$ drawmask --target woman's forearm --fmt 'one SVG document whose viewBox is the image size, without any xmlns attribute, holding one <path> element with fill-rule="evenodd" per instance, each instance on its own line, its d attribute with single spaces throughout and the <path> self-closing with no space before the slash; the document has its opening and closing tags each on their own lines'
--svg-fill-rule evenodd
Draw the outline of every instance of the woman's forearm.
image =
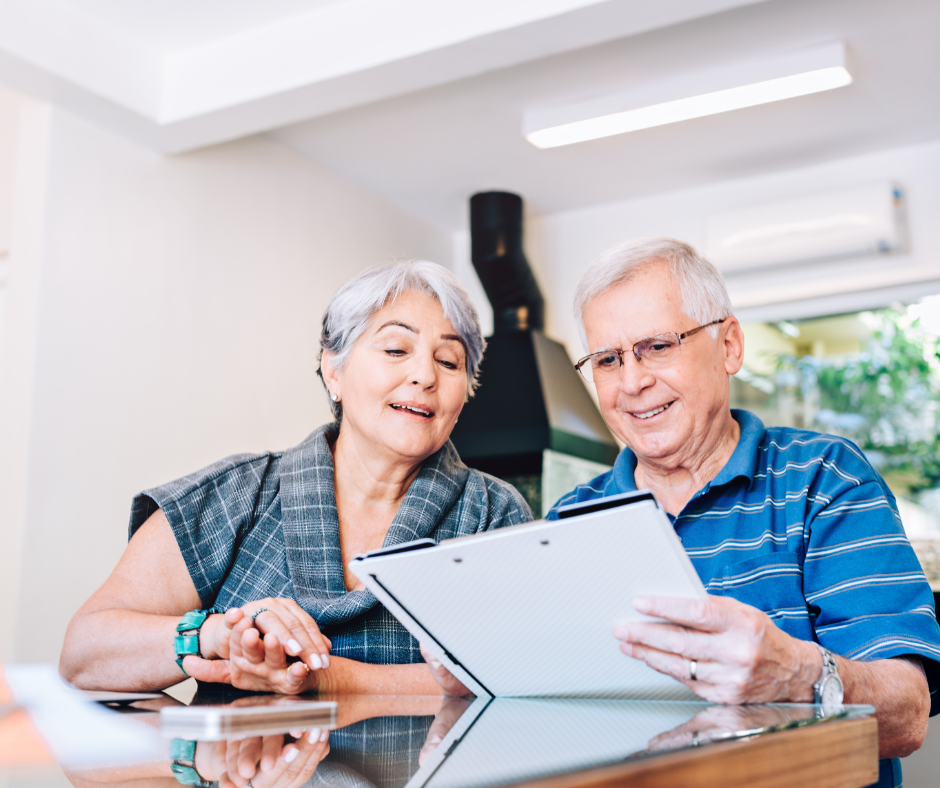
<svg viewBox="0 0 940 788">
<path fill-rule="evenodd" d="M 181 681 L 186 677 L 177 665 L 174 643 L 179 616 L 162 616 L 123 610 L 101 610 L 76 615 L 70 624 L 66 636 L 59 667 L 62 676 L 79 688 L 124 691 L 139 691 L 165 688 Z M 208 620 L 203 629 L 216 623 Z M 203 636 L 201 642 L 212 642 Z"/>
<path fill-rule="evenodd" d="M 431 675 L 425 663 L 398 665 L 379 665 L 364 663 L 340 657 L 331 656 L 330 667 L 323 671 L 317 671 L 317 676 L 310 679 L 312 688 L 314 682 L 321 693 L 348 694 L 404 695 L 418 695 L 441 696 L 442 690 Z"/>
</svg>

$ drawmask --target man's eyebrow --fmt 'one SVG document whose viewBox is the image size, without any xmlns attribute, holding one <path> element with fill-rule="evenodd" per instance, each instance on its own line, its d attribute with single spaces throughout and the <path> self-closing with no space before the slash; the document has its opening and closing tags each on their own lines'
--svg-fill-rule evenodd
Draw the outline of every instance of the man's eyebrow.
<svg viewBox="0 0 940 788">
<path fill-rule="evenodd" d="M 376 330 L 376 334 L 377 333 L 385 328 L 390 326 L 394 326 L 401 327 L 411 332 L 416 334 L 420 333 L 416 328 L 410 325 L 400 321 L 396 320 L 390 320 L 385 323 Z"/>
</svg>

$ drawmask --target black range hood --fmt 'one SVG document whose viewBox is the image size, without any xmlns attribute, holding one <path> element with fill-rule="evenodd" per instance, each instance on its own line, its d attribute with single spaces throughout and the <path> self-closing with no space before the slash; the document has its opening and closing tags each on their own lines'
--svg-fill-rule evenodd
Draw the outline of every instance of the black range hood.
<svg viewBox="0 0 940 788">
<path fill-rule="evenodd" d="M 464 409 L 451 437 L 462 459 L 468 465 L 502 478 L 542 473 L 542 452 L 546 449 L 608 465 L 613 464 L 619 449 L 563 346 L 544 334 L 544 300 L 523 251 L 522 198 L 506 191 L 477 193 L 470 200 L 472 261 L 494 312 L 494 329 L 481 366 L 480 387 Z"/>
</svg>

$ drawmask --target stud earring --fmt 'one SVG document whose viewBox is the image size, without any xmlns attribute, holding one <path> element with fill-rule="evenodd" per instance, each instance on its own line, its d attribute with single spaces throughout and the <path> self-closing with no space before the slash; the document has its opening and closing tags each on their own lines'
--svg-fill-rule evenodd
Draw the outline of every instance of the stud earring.
<svg viewBox="0 0 940 788">
<path fill-rule="evenodd" d="M 333 393 L 330 395 L 332 401 L 337 402 L 339 398 L 337 394 Z"/>
</svg>

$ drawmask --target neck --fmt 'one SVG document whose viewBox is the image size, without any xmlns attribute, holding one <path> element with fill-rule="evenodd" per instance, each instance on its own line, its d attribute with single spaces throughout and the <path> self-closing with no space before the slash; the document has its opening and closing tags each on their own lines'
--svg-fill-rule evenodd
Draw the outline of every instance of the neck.
<svg viewBox="0 0 940 788">
<path fill-rule="evenodd" d="M 680 454 L 663 458 L 642 458 L 638 455 L 634 478 L 638 489 L 650 489 L 667 512 L 675 516 L 679 514 L 692 497 L 717 475 L 731 457 L 740 437 L 740 427 L 726 408 L 724 418 L 716 418 L 711 421 L 709 431 Z"/>
<path fill-rule="evenodd" d="M 331 448 L 334 466 L 334 476 L 337 504 L 341 509 L 344 503 L 356 506 L 397 506 L 404 497 L 420 470 L 422 462 L 396 455 L 392 456 L 376 451 L 375 444 L 364 439 L 351 429 L 345 429 L 341 426 L 340 432 Z"/>
</svg>

